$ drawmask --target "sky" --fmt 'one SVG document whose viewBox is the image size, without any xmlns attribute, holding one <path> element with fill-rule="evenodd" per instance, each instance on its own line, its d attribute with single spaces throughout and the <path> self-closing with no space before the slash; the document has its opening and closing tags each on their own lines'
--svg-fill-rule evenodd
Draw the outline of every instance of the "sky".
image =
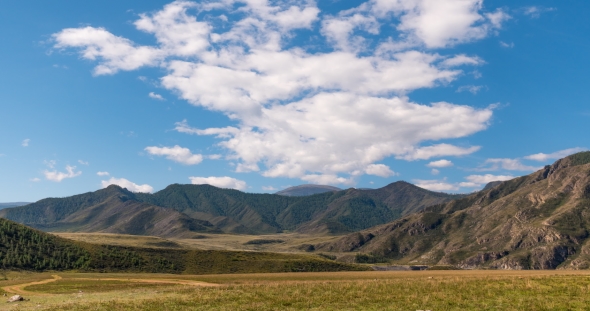
<svg viewBox="0 0 590 311">
<path fill-rule="evenodd" d="M 479 190 L 489 182 L 523 176 L 572 153 L 588 150 L 590 123 L 590 90 L 588 83 L 590 46 L 589 1 L 509 0 L 348 0 L 296 1 L 292 0 L 122 1 L 19 1 L 3 2 L 0 17 L 0 202 L 33 201 L 48 197 L 62 197 L 94 191 L 115 183 L 136 192 L 156 192 L 171 184 L 207 184 L 256 193 L 271 193 L 300 184 L 327 184 L 345 188 L 378 188 L 401 179 L 434 191 L 467 193 Z"/>
</svg>

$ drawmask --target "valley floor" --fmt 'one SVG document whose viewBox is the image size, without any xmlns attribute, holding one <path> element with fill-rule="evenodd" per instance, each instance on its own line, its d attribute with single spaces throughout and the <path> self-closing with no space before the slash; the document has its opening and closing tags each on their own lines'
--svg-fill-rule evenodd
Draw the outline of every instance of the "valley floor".
<svg viewBox="0 0 590 311">
<path fill-rule="evenodd" d="M 2 310 L 438 310 L 588 310 L 590 303 L 590 271 L 410 271 L 376 272 L 290 273 L 199 275 L 75 273 L 25 273 L 9 272 L 5 274 L 7 280 L 0 281 L 0 295 L 6 294 L 6 299 L 13 294 L 22 294 L 28 301 L 0 305 Z"/>
<path fill-rule="evenodd" d="M 100 233 L 51 233 L 64 238 L 95 244 L 101 244 L 138 247 L 163 248 L 178 248 L 208 250 L 251 251 L 259 251 L 281 253 L 305 253 L 304 246 L 334 241 L 343 236 L 321 235 L 311 235 L 295 233 L 287 233 L 264 235 L 209 234 L 201 234 L 197 239 L 168 239 L 151 236 L 146 236 Z"/>
</svg>

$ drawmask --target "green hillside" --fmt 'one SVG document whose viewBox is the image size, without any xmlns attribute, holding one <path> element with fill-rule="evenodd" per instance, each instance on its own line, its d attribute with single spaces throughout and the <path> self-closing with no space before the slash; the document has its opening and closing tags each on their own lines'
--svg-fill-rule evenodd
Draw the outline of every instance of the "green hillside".
<svg viewBox="0 0 590 311">
<path fill-rule="evenodd" d="M 339 263 L 316 256 L 247 252 L 215 251 L 140 248 L 99 245 L 77 242 L 61 238 L 0 218 L 0 268 L 8 269 L 38 271 L 57 270 L 75 270 L 87 272 L 143 272 L 205 274 L 218 273 L 296 272 L 301 271 L 340 271 L 365 270 L 363 267 Z"/>
<path fill-rule="evenodd" d="M 252 194 L 230 189 L 222 189 L 207 185 L 185 185 L 173 184 L 153 194 L 134 193 L 113 185 L 97 191 L 65 198 L 49 198 L 24 206 L 0 210 L 0 216 L 46 231 L 61 232 L 97 232 L 191 238 L 195 232 L 220 232 L 244 234 L 268 234 L 289 231 L 336 234 L 356 231 L 386 223 L 429 206 L 451 200 L 457 196 L 429 191 L 404 182 L 396 182 L 380 189 L 368 190 L 349 189 L 306 196 L 287 196 L 272 194 Z"/>
</svg>

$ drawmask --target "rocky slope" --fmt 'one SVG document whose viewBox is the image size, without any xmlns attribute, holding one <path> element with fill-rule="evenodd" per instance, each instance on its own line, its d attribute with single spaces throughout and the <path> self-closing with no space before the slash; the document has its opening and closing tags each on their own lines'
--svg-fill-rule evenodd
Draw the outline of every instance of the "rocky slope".
<svg viewBox="0 0 590 311">
<path fill-rule="evenodd" d="M 519 269 L 585 269 L 590 267 L 590 152 L 583 152 L 564 158 L 530 175 L 503 182 L 489 189 L 458 200 L 425 208 L 421 212 L 409 215 L 390 223 L 351 234 L 333 243 L 315 246 L 318 250 L 329 251 L 369 253 L 394 259 L 401 263 L 453 265 L 463 268 Z"/>
</svg>

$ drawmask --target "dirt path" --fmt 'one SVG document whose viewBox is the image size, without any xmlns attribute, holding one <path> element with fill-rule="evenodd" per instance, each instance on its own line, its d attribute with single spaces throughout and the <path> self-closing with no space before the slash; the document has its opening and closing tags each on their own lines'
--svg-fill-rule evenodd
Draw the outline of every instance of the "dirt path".
<svg viewBox="0 0 590 311">
<path fill-rule="evenodd" d="M 118 281 L 140 283 L 148 283 L 171 284 L 186 285 L 193 286 L 216 287 L 221 285 L 217 284 L 198 281 L 170 279 L 137 279 L 115 278 L 74 278 L 71 280 L 94 280 L 98 282 L 103 281 Z M 51 296 L 55 294 L 35 292 L 25 290 L 25 288 L 29 286 L 45 284 L 57 281 L 62 279 L 62 277 L 58 275 L 52 275 L 53 278 L 40 281 L 33 282 L 2 287 L 3 290 L 8 293 L 17 294 L 24 296 Z"/>
<path fill-rule="evenodd" d="M 2 289 L 6 292 L 10 293 L 15 294 L 31 296 L 49 296 L 50 294 L 26 291 L 24 288 L 28 286 L 45 284 L 57 281 L 58 280 L 62 279 L 63 278 L 57 275 L 52 275 L 53 278 L 40 281 L 21 284 L 13 285 L 2 287 Z"/>
<path fill-rule="evenodd" d="M 139 283 L 152 283 L 171 284 L 186 285 L 195 286 L 214 287 L 221 286 L 220 284 L 210 283 L 205 282 L 188 280 L 166 279 L 137 279 L 115 278 L 74 278 L 77 280 L 85 280 L 108 281 L 121 281 Z"/>
</svg>

